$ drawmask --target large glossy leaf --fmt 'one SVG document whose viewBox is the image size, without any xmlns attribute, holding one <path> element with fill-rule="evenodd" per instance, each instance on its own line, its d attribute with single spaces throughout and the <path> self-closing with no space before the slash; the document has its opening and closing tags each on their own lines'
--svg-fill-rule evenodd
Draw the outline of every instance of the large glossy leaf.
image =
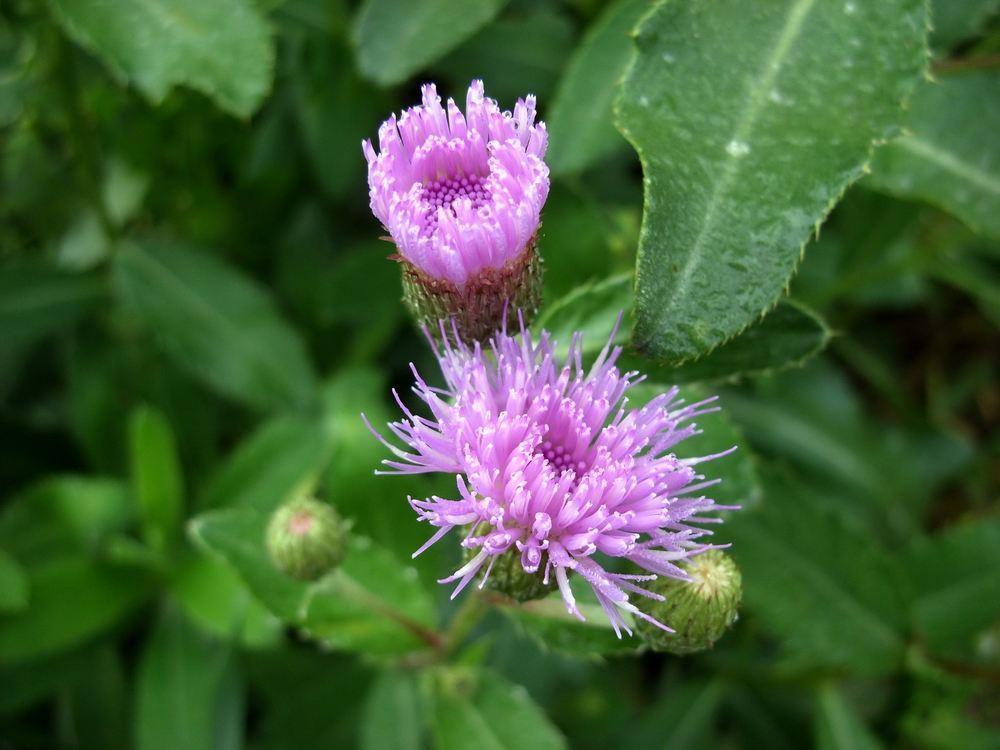
<svg viewBox="0 0 1000 750">
<path fill-rule="evenodd" d="M 303 343 L 297 332 L 280 316 L 265 291 L 211 254 L 176 245 L 146 243 L 126 245 L 116 256 L 116 272 L 119 290 L 142 325 L 155 337 L 172 361 L 216 390 L 260 409 L 304 407 L 316 397 L 316 380 Z"/>
<path fill-rule="evenodd" d="M 638 255 L 636 343 L 641 350 L 677 363 L 700 356 L 742 331 L 775 303 L 791 276 L 808 239 L 847 186 L 862 174 L 873 144 L 898 132 L 902 118 L 901 104 L 924 70 L 926 9 L 922 0 L 888 0 L 884 2 L 824 2 L 801 0 L 761 3 L 726 0 L 708 3 L 660 3 L 638 28 L 636 58 L 625 78 L 617 105 L 617 125 L 639 152 L 645 175 L 645 210 Z"/>
<path fill-rule="evenodd" d="M 151 581 L 144 575 L 134 571 L 114 568 L 80 557 L 66 557 L 38 567 L 30 572 L 30 606 L 18 613 L 0 618 L 0 663 L 14 663 L 60 652 L 81 644 L 113 626 L 137 606 L 152 592 Z"/>
<path fill-rule="evenodd" d="M 334 572 L 314 583 L 296 581 L 280 573 L 269 560 L 265 547 L 266 514 L 246 507 L 211 512 L 198 517 L 191 524 L 191 532 L 196 540 L 228 562 L 260 601 L 285 622 L 300 627 L 313 637 L 335 648 L 380 655 L 399 654 L 435 645 L 436 637 L 433 632 L 435 614 L 430 596 L 420 585 L 416 570 L 397 562 L 393 556 L 364 537 L 352 535 L 348 557 Z"/>
<path fill-rule="evenodd" d="M 232 741 L 234 727 L 239 727 L 237 737 L 241 736 L 243 723 L 241 686 L 236 674 L 235 655 L 226 645 L 202 633 L 175 608 L 166 608 L 146 645 L 139 667 L 136 706 L 136 747 L 140 750 L 216 750 L 234 750 L 242 746 L 242 740 Z"/>
<path fill-rule="evenodd" d="M 913 617 L 922 636 L 933 649 L 944 649 L 969 644 L 972 637 L 995 621 L 1000 614 L 1000 520 L 995 519 L 958 525 L 935 537 L 916 541 L 906 555 L 906 569 L 915 592 L 912 608 Z"/>
<path fill-rule="evenodd" d="M 439 750 L 518 750 L 529 747 L 535 750 L 558 750 L 567 746 L 564 739 L 522 687 L 510 683 L 493 673 L 461 670 L 447 670 L 434 675 L 433 707 L 431 720 L 435 746 Z"/>
<path fill-rule="evenodd" d="M 974 230 L 995 238 L 1000 237 L 1000 144 L 995 134 L 1000 130 L 1000 78 L 995 71 L 973 71 L 940 75 L 940 80 L 923 83 L 914 95 L 907 121 L 907 134 L 895 140 L 877 152 L 867 184 L 901 197 L 922 199 L 952 213 Z"/>
<path fill-rule="evenodd" d="M 781 640 L 789 657 L 800 667 L 849 668 L 864 674 L 884 674 L 899 665 L 905 650 L 903 632 L 906 622 L 906 606 L 902 575 L 894 562 L 871 533 L 852 529 L 834 515 L 772 480 L 765 484 L 764 500 L 759 508 L 733 514 L 717 532 L 717 539 L 734 542 L 731 550 L 743 573 L 745 605 Z"/>
<path fill-rule="evenodd" d="M 733 377 L 783 369 L 801 364 L 824 348 L 832 335 L 824 321 L 808 307 L 792 300 L 783 300 L 760 321 L 700 359 L 674 366 L 659 364 L 628 349 L 622 354 L 621 366 L 626 369 L 636 369 L 662 383 L 681 383 L 722 380 Z M 594 355 L 607 341 L 620 313 L 623 317 L 615 343 L 625 345 L 628 339 L 627 332 L 633 313 L 632 274 L 625 274 L 580 287 L 548 307 L 535 326 L 549 331 L 560 344 L 559 351 L 565 352 L 574 332 L 582 332 L 585 354 Z"/>
<path fill-rule="evenodd" d="M 550 145 L 546 159 L 554 175 L 581 171 L 624 147 L 625 143 L 613 125 L 612 106 L 619 82 L 626 69 L 631 56 L 631 32 L 643 13 L 651 7 L 651 0 L 619 0 L 607 8 L 591 27 L 571 58 L 560 84 L 547 119 L 550 136 Z"/>
<path fill-rule="evenodd" d="M 9 266 L 0 271 L 0 349 L 5 350 L 30 344 L 47 335 L 68 327 L 97 303 L 104 293 L 104 284 L 99 277 L 89 274 L 72 274 L 41 264 L 25 264 L 18 266 Z"/>
<path fill-rule="evenodd" d="M 460 4 L 448 0 L 367 0 L 359 10 L 354 29 L 360 69 L 365 76 L 383 85 L 398 83 L 413 75 L 451 50 L 495 17 L 508 0 L 464 0 Z"/>
<path fill-rule="evenodd" d="M 101 0 L 51 0 L 50 4 L 57 20 L 71 37 L 101 58 L 120 79 L 132 82 L 154 103 L 160 103 L 175 84 L 187 85 L 210 96 L 223 108 L 237 115 L 248 116 L 257 108 L 270 89 L 274 60 L 274 51 L 266 23 L 252 0 Z"/>
</svg>

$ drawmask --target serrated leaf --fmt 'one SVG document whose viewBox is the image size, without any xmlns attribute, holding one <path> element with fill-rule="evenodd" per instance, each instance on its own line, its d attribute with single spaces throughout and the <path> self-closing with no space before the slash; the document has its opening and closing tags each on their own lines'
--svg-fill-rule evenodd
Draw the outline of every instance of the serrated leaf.
<svg viewBox="0 0 1000 750">
<path fill-rule="evenodd" d="M 906 556 L 906 569 L 915 593 L 912 607 L 913 617 L 921 634 L 933 649 L 945 649 L 968 644 L 974 635 L 995 622 L 1000 613 L 1000 520 L 994 519 L 957 525 L 934 537 L 915 541 Z"/>
<path fill-rule="evenodd" d="M 803 362 L 825 348 L 832 334 L 823 320 L 811 309 L 794 300 L 782 300 L 764 318 L 700 359 L 675 366 L 661 365 L 626 348 L 620 360 L 621 368 L 639 370 L 654 380 L 665 383 L 709 382 L 766 371 L 777 371 Z M 632 274 L 611 277 L 603 281 L 579 287 L 547 308 L 534 327 L 548 330 L 558 342 L 560 352 L 566 351 L 575 331 L 583 333 L 584 355 L 594 355 L 605 345 L 620 313 L 623 319 L 614 343 L 627 345 L 627 329 L 633 313 Z"/>
<path fill-rule="evenodd" d="M 41 263 L 8 266 L 0 270 L 0 349 L 7 350 L 29 345 L 48 335 L 69 327 L 99 302 L 105 291 L 105 285 L 99 277 L 89 274 L 74 274 L 65 272 Z"/>
<path fill-rule="evenodd" d="M 623 150 L 626 144 L 613 125 L 612 105 L 619 81 L 625 72 L 631 56 L 631 32 L 643 13 L 651 7 L 651 0 L 621 0 L 608 7 L 589 29 L 571 58 L 557 90 L 547 122 L 550 135 L 550 144 L 546 160 L 554 176 L 581 171 L 619 150 Z"/>
<path fill-rule="evenodd" d="M 259 600 L 286 623 L 300 627 L 313 637 L 333 647 L 376 655 L 400 654 L 434 645 L 436 637 L 433 632 L 435 612 L 430 596 L 421 586 L 415 569 L 397 562 L 391 554 L 375 545 L 365 537 L 352 535 L 347 559 L 335 570 L 315 583 L 305 583 L 288 578 L 272 565 L 265 548 L 265 534 L 268 516 L 252 508 L 242 507 L 206 513 L 192 521 L 190 528 L 195 539 L 229 563 Z"/>
<path fill-rule="evenodd" d="M 817 690 L 815 732 L 817 750 L 878 750 L 881 746 L 865 725 L 852 706 L 843 697 L 835 685 L 826 683 Z"/>
<path fill-rule="evenodd" d="M 529 747 L 535 750 L 558 750 L 567 746 L 564 739 L 522 687 L 508 682 L 494 673 L 482 671 L 450 670 L 435 674 L 432 713 L 432 728 L 436 749 L 441 750 L 518 750 Z"/>
<path fill-rule="evenodd" d="M 102 59 L 117 77 L 132 82 L 154 103 L 160 103 L 175 85 L 183 84 L 205 93 L 223 108 L 236 115 L 249 116 L 260 104 L 270 89 L 274 63 L 274 52 L 266 22 L 251 0 L 102 0 L 48 0 L 56 19 L 69 36 Z"/>
<path fill-rule="evenodd" d="M 139 508 L 144 538 L 155 549 L 166 550 L 177 536 L 184 514 L 183 480 L 173 430 L 163 413 L 153 407 L 142 406 L 133 411 L 129 423 L 130 458 L 132 489 Z"/>
<path fill-rule="evenodd" d="M 148 242 L 141 244 L 131 243 L 119 249 L 114 262 L 119 291 L 144 328 L 153 335 L 177 367 L 187 371 L 217 391 L 262 410 L 304 408 L 317 397 L 316 377 L 298 332 L 280 316 L 267 292 L 211 254 L 180 246 Z"/>
<path fill-rule="evenodd" d="M 366 0 L 358 12 L 353 34 L 358 48 L 358 65 L 364 75 L 382 85 L 398 83 L 418 72 L 457 46 L 494 18 L 508 0 L 464 0 L 459 4 L 446 0 Z"/>
<path fill-rule="evenodd" d="M 798 666 L 849 669 L 865 674 L 885 674 L 897 667 L 905 651 L 903 632 L 906 621 L 906 603 L 902 577 L 895 561 L 883 549 L 871 533 L 850 528 L 830 512 L 797 495 L 784 491 L 776 482 L 767 482 L 761 507 L 732 515 L 716 536 L 733 542 L 732 553 L 743 573 L 745 606 L 782 640 L 787 653 Z"/>
<path fill-rule="evenodd" d="M 1000 144 L 995 134 L 1000 130 L 1000 77 L 993 71 L 973 71 L 941 75 L 940 81 L 924 82 L 915 92 L 907 119 L 907 133 L 877 151 L 867 185 L 901 197 L 924 200 L 953 214 L 975 231 L 994 238 L 1000 238 Z"/>
<path fill-rule="evenodd" d="M 361 750 L 420 750 L 423 719 L 420 708 L 416 682 L 412 674 L 396 670 L 385 670 L 376 679 L 368 695 L 361 723 Z"/>
<path fill-rule="evenodd" d="M 139 667 L 136 700 L 136 747 L 140 750 L 213 750 L 217 748 L 231 750 L 242 746 L 242 742 L 223 742 L 222 737 L 231 736 L 231 726 L 238 726 L 241 736 L 244 718 L 242 708 L 242 688 L 235 674 L 235 656 L 226 645 L 200 632 L 175 608 L 168 608 L 162 614 L 146 645 Z"/>
<path fill-rule="evenodd" d="M 924 70 L 926 9 L 922 0 L 889 0 L 885 2 L 823 2 L 804 0 L 758 3 L 726 0 L 708 3 L 660 3 L 637 30 L 635 61 L 625 77 L 617 104 L 617 125 L 639 152 L 645 175 L 645 210 L 638 252 L 636 345 L 643 351 L 675 363 L 700 356 L 740 332 L 775 303 L 792 274 L 806 242 L 847 186 L 861 175 L 874 142 L 897 133 L 902 118 L 901 103 Z"/>
<path fill-rule="evenodd" d="M 10 664 L 62 652 L 85 642 L 110 628 L 139 605 L 153 591 L 150 579 L 135 571 L 115 568 L 83 558 L 64 557 L 31 570 L 29 582 L 31 597 L 30 606 L 21 612 L 0 618 L 0 663 Z"/>
</svg>

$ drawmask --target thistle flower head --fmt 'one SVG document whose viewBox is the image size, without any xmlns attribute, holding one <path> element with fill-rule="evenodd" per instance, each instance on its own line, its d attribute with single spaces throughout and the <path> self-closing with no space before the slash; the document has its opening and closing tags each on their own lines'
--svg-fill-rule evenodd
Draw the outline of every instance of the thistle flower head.
<svg viewBox="0 0 1000 750">
<path fill-rule="evenodd" d="M 409 499 L 419 518 L 438 528 L 418 554 L 456 527 L 470 528 L 462 542 L 472 557 L 442 582 L 457 581 L 453 598 L 479 573 L 484 584 L 499 556 L 515 554 L 524 573 L 540 576 L 544 585 L 554 580 L 569 611 L 583 620 L 568 579 L 573 572 L 590 585 L 618 635 L 622 628 L 631 634 L 625 612 L 665 629 L 670 629 L 634 605 L 630 594 L 660 600 L 664 597 L 640 585 L 661 575 L 686 580 L 688 575 L 678 563 L 715 546 L 703 540 L 710 532 L 696 525 L 720 520 L 703 515 L 723 508 L 699 492 L 716 482 L 704 480 L 695 466 L 715 456 L 679 458 L 671 449 L 698 431 L 692 419 L 717 409 L 710 399 L 685 406 L 674 387 L 637 409 L 629 409 L 626 392 L 643 379 L 635 372 L 621 372 L 615 363 L 622 350 L 608 343 L 589 369 L 583 368 L 580 333 L 574 337 L 565 360 L 557 358 L 553 342 L 545 331 L 535 341 L 522 326 L 520 337 L 498 331 L 486 349 L 443 334 L 435 349 L 447 385 L 444 389 L 429 386 L 415 370 L 415 392 L 431 412 L 429 418 L 412 413 L 396 395 L 405 417 L 388 427 L 407 449 L 401 449 L 382 439 L 398 459 L 384 461 L 390 473 L 411 474 L 442 471 L 457 476 L 457 494 L 452 498 Z M 642 570 L 635 573 L 611 572 L 600 561 L 620 557 Z"/>
<path fill-rule="evenodd" d="M 543 160 L 548 138 L 543 123 L 535 124 L 535 98 L 530 95 L 516 103 L 513 113 L 501 111 L 496 101 L 486 98 L 482 81 L 475 80 L 467 92 L 465 115 L 451 98 L 444 107 L 433 83 L 422 86 L 423 103 L 388 119 L 380 128 L 378 154 L 369 140 L 364 142 L 372 211 L 388 231 L 404 260 L 431 278 L 445 280 L 460 288 L 485 269 L 500 269 L 515 259 L 532 244 L 549 187 L 548 170 Z"/>
</svg>

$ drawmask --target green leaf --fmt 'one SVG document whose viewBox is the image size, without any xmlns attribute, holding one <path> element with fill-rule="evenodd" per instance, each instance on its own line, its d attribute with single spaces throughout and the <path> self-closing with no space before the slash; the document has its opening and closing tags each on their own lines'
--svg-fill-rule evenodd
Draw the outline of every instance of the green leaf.
<svg viewBox="0 0 1000 750">
<path fill-rule="evenodd" d="M 293 494 L 313 485 L 329 459 L 333 448 L 333 434 L 327 425 L 316 421 L 293 417 L 281 417 L 266 422 L 240 444 L 209 480 L 201 499 L 201 505 L 208 508 L 229 507 L 249 507 L 267 514 Z"/>
<path fill-rule="evenodd" d="M 556 750 L 566 747 L 565 740 L 530 697 L 524 688 L 513 684 L 490 672 L 461 670 L 439 671 L 434 677 L 433 704 L 431 718 L 435 747 L 439 750 L 518 750 L 529 747 L 533 750 Z"/>
<path fill-rule="evenodd" d="M 149 578 L 132 570 L 117 569 L 82 558 L 67 557 L 30 570 L 30 606 L 20 613 L 0 618 L 0 663 L 9 664 L 57 653 L 81 644 L 113 626 L 141 603 L 152 592 Z"/>
<path fill-rule="evenodd" d="M 825 348 L 831 337 L 831 331 L 816 313 L 801 303 L 786 298 L 761 320 L 700 359 L 675 366 L 660 365 L 627 349 L 620 358 L 621 368 L 639 370 L 654 380 L 665 383 L 710 382 L 745 375 L 778 370 L 799 365 Z M 583 332 L 584 354 L 595 355 L 607 341 L 619 313 L 623 313 L 623 322 L 616 339 L 616 344 L 625 345 L 627 340 L 626 328 L 633 312 L 632 274 L 622 274 L 603 281 L 580 287 L 548 307 L 534 327 L 547 329 L 560 344 L 559 351 L 565 353 L 574 332 Z"/>
<path fill-rule="evenodd" d="M 931 648 L 942 650 L 968 644 L 978 632 L 987 628 L 1000 616 L 1000 518 L 956 525 L 937 536 L 916 541 L 906 555 L 906 569 L 915 592 L 912 608 L 913 618 L 921 634 Z"/>
<path fill-rule="evenodd" d="M 23 610 L 28 606 L 29 598 L 29 584 L 26 572 L 19 563 L 2 549 L 0 549 L 0 614 L 12 612 L 18 612 Z"/>
<path fill-rule="evenodd" d="M 988 20 L 1000 11 L 1000 2 L 996 0 L 935 0 L 931 3 L 932 11 L 932 46 L 937 50 L 946 52 L 960 42 L 975 36 L 985 27 Z"/>
<path fill-rule="evenodd" d="M 492 601 L 493 605 L 502 611 L 504 615 L 516 625 L 519 632 L 533 639 L 544 649 L 563 653 L 576 657 L 595 657 L 634 653 L 642 645 L 636 639 L 628 637 L 618 638 L 588 584 L 571 577 L 571 582 L 579 609 L 587 620 L 583 621 L 568 612 L 561 595 L 555 593 L 545 598 L 518 604 L 509 599 L 498 597 Z"/>
<path fill-rule="evenodd" d="M 629 731 L 630 747 L 641 747 L 671 750 L 682 748 L 689 750 L 717 747 L 719 743 L 714 731 L 720 706 L 725 695 L 725 683 L 719 680 L 688 679 L 679 684 L 671 684 L 663 691 L 663 695 L 645 712 L 645 716 Z"/>
<path fill-rule="evenodd" d="M 358 12 L 354 27 L 354 38 L 358 48 L 358 62 L 361 72 L 367 77 L 383 86 L 402 82 L 453 49 L 494 18 L 508 0 L 465 0 L 459 4 L 446 0 L 366 0 Z"/>
<path fill-rule="evenodd" d="M 29 567 L 33 562 L 73 553 L 95 553 L 110 536 L 126 531 L 134 515 L 125 485 L 117 480 L 93 477 L 61 476 L 56 475 L 40 481 L 10 499 L 0 513 L 0 545 Z"/>
<path fill-rule="evenodd" d="M 115 267 L 119 290 L 142 325 L 155 337 L 176 366 L 190 373 L 215 390 L 262 410 L 308 406 L 316 396 L 316 378 L 300 336 L 279 314 L 266 292 L 234 269 L 209 254 L 180 246 L 150 243 L 126 245 L 117 253 Z"/>
<path fill-rule="evenodd" d="M 369 693 L 361 721 L 361 750 L 421 750 L 422 717 L 416 683 L 412 674 L 395 670 L 385 670 L 376 679 Z"/>
<path fill-rule="evenodd" d="M 842 696 L 835 685 L 826 683 L 817 690 L 816 720 L 815 728 L 817 750 L 878 750 L 881 746 L 865 725 L 852 706 Z"/>
<path fill-rule="evenodd" d="M 598 20 L 591 26 L 570 60 L 555 96 L 550 114 L 546 119 L 550 134 L 550 144 L 546 159 L 554 176 L 581 171 L 624 148 L 625 142 L 613 126 L 612 107 L 618 84 L 626 70 L 631 56 L 631 31 L 645 11 L 650 8 L 651 0 L 620 0 L 607 8 Z"/>
<path fill-rule="evenodd" d="M 270 90 L 274 64 L 274 52 L 266 22 L 251 0 L 146 0 L 137 3 L 130 0 L 49 0 L 54 15 L 67 34 L 84 47 L 99 56 L 119 79 L 133 83 L 155 104 L 161 103 L 174 85 L 187 85 L 208 95 L 221 107 L 234 114 L 246 117 L 256 109 Z"/>
<path fill-rule="evenodd" d="M 139 667 L 136 701 L 136 747 L 140 750 L 210 750 L 242 747 L 242 739 L 237 736 L 236 741 L 223 739 L 232 737 L 231 726 L 243 727 L 241 685 L 235 673 L 236 664 L 233 652 L 224 644 L 201 633 L 174 608 L 168 607 L 163 612 L 146 645 Z"/>
<path fill-rule="evenodd" d="M 144 540 L 155 549 L 166 550 L 176 538 L 184 515 L 183 479 L 173 432 L 164 414 L 151 406 L 139 406 L 132 412 L 129 424 L 132 489 L 139 507 Z"/>
<path fill-rule="evenodd" d="M 43 264 L 37 263 L 8 266 L 0 270 L 0 349 L 7 350 L 29 345 L 50 334 L 69 328 L 104 296 L 104 284 L 99 277 L 87 274 L 71 274 Z"/>
<path fill-rule="evenodd" d="M 617 104 L 617 124 L 639 153 L 645 176 L 645 210 L 638 252 L 636 345 L 643 351 L 675 363 L 701 356 L 742 331 L 775 303 L 790 279 L 808 239 L 847 186 L 863 174 L 873 143 L 897 133 L 902 117 L 900 105 L 925 68 L 926 9 L 923 0 L 890 0 L 875 3 L 796 0 L 762 3 L 727 0 L 709 3 L 660 3 L 636 32 L 637 55 L 624 80 Z"/>
<path fill-rule="evenodd" d="M 939 82 L 926 82 L 918 88 L 913 98 L 907 122 L 907 134 L 878 150 L 866 184 L 900 197 L 924 200 L 953 214 L 975 231 L 1000 239 L 1000 145 L 995 137 L 1000 127 L 1000 78 L 995 71 L 967 71 L 942 76 Z"/>
<path fill-rule="evenodd" d="M 314 583 L 303 583 L 284 576 L 270 562 L 265 547 L 266 514 L 244 507 L 206 513 L 192 521 L 190 529 L 196 540 L 228 562 L 260 601 L 285 622 L 303 628 L 308 634 L 332 647 L 378 655 L 400 654 L 436 644 L 434 630 L 435 612 L 430 596 L 419 584 L 415 569 L 398 563 L 391 554 L 375 545 L 366 537 L 352 536 L 347 558 L 334 572 Z"/>
<path fill-rule="evenodd" d="M 852 529 L 828 511 L 770 481 L 765 484 L 765 498 L 759 508 L 733 514 L 718 532 L 719 540 L 732 540 L 732 553 L 743 573 L 745 604 L 781 641 L 797 666 L 851 669 L 864 674 L 884 674 L 899 666 L 906 646 L 901 633 L 907 621 L 902 577 L 896 565 L 871 534 Z"/>
</svg>

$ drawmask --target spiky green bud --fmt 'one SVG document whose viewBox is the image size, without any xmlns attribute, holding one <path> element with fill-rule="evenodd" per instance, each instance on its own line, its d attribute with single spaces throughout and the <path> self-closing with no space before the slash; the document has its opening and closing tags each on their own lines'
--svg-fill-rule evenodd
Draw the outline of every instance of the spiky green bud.
<svg viewBox="0 0 1000 750">
<path fill-rule="evenodd" d="M 330 505 L 309 497 L 297 497 L 280 506 L 273 514 L 267 529 L 266 542 L 268 552 L 274 566 L 290 577 L 305 581 L 315 581 L 339 565 L 346 556 L 349 526 Z"/>
<path fill-rule="evenodd" d="M 636 624 L 637 631 L 654 650 L 680 655 L 690 654 L 710 648 L 736 620 L 742 591 L 741 574 L 734 561 L 720 550 L 713 549 L 691 558 L 684 567 L 691 578 L 689 582 L 660 576 L 649 588 L 665 597 L 664 601 L 655 603 L 646 610 L 660 622 L 674 629 L 676 633 L 668 633 L 643 620 L 638 620 Z"/>
<path fill-rule="evenodd" d="M 404 301 L 416 320 L 434 336 L 438 336 L 440 321 L 445 321 L 449 329 L 453 320 L 462 341 L 486 341 L 506 323 L 509 330 L 517 330 L 519 326 L 518 314 L 523 315 L 525 326 L 531 322 L 540 304 L 542 281 L 542 261 L 532 242 L 519 256 L 502 268 L 486 268 L 470 279 L 460 288 L 445 279 L 432 277 L 410 263 L 402 262 Z"/>
<path fill-rule="evenodd" d="M 545 597 L 555 589 L 554 577 L 550 577 L 549 583 L 544 583 L 544 575 L 542 569 L 535 573 L 527 573 L 522 566 L 520 552 L 513 548 L 495 558 L 485 587 L 489 589 L 505 595 L 521 603 Z M 479 550 L 463 548 L 463 562 L 469 562 Z"/>
</svg>

